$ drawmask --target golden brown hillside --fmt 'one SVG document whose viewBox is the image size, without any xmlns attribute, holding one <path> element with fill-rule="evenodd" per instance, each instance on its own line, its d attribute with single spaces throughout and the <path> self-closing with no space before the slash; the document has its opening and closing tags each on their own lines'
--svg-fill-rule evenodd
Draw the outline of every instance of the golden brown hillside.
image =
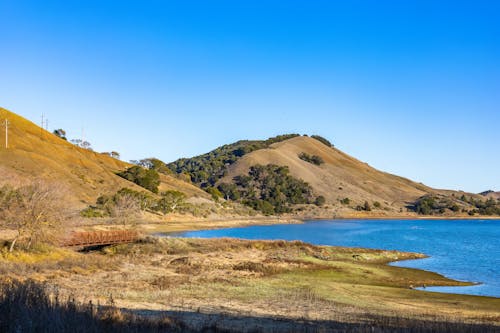
<svg viewBox="0 0 500 333">
<path fill-rule="evenodd" d="M 133 183 L 118 177 L 115 173 L 128 167 L 129 164 L 102 154 L 78 147 L 44 130 L 28 120 L 5 109 L 0 108 L 0 120 L 2 124 L 6 118 L 9 122 L 9 144 L 6 150 L 5 145 L 5 127 L 1 125 L 0 134 L 0 183 L 7 181 L 28 181 L 39 179 L 59 183 L 68 190 L 68 202 L 75 208 L 81 208 L 95 201 L 99 195 L 113 193 L 122 188 L 126 187 L 138 190 L 144 190 Z M 206 198 L 210 198 L 207 193 L 188 183 L 167 175 L 161 175 L 160 191 L 172 189 L 184 192 L 190 197 L 196 196 Z"/>
<path fill-rule="evenodd" d="M 234 164 L 229 167 L 228 173 L 220 182 L 231 182 L 236 175 L 246 174 L 251 166 L 258 164 L 274 164 L 288 167 L 292 176 L 299 178 L 309 183 L 317 195 L 325 196 L 327 203 L 331 204 L 338 203 L 340 199 L 349 198 L 351 202 L 362 203 L 367 200 L 371 202 L 379 201 L 385 207 L 398 210 L 407 204 L 428 193 L 436 193 L 433 189 L 398 176 L 379 171 L 335 148 L 331 148 L 317 140 L 309 137 L 299 136 L 285 141 L 273 144 L 270 148 L 257 150 L 244 156 Z M 325 162 L 319 166 L 305 161 L 298 157 L 302 153 L 319 156 Z"/>
</svg>

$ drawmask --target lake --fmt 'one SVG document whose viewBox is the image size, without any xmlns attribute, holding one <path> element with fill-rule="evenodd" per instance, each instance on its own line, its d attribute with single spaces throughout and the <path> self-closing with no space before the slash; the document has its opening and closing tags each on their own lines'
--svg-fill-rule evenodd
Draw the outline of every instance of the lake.
<svg viewBox="0 0 500 333">
<path fill-rule="evenodd" d="M 396 266 L 415 268 L 437 272 L 453 279 L 478 283 L 478 285 L 463 287 L 427 287 L 426 291 L 434 291 L 500 297 L 500 220 L 345 220 L 309 221 L 303 224 L 291 224 L 260 226 L 194 231 L 174 234 L 177 236 L 206 238 L 231 237 L 246 239 L 291 240 L 299 240 L 318 245 L 330 245 L 406 251 L 424 253 L 430 258 L 392 263 Z"/>
</svg>

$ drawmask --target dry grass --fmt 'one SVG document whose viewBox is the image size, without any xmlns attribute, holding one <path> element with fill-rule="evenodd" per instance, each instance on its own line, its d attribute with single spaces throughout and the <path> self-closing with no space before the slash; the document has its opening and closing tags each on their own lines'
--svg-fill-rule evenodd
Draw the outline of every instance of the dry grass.
<svg viewBox="0 0 500 333">
<path fill-rule="evenodd" d="M 426 332 L 436 328 L 451 332 L 480 331 L 477 327 L 495 329 L 495 326 L 474 326 L 499 324 L 500 314 L 498 310 L 500 301 L 492 298 L 430 293 L 412 290 L 409 286 L 453 284 L 457 283 L 434 273 L 387 266 L 388 261 L 422 257 L 417 254 L 399 252 L 316 246 L 301 242 L 269 241 L 247 241 L 231 239 L 212 239 L 148 238 L 139 243 L 109 247 L 96 252 L 82 253 L 49 249 L 30 254 L 19 252 L 1 259 L 1 275 L 13 279 L 25 279 L 29 277 L 56 287 L 62 300 L 71 297 L 82 304 L 90 299 L 104 305 L 111 297 L 116 306 L 138 314 L 151 313 L 155 319 L 166 311 L 174 311 L 175 316 L 196 324 L 195 328 L 212 327 L 216 317 L 218 329 L 254 327 L 256 331 L 287 331 L 292 325 L 306 325 L 317 328 L 308 331 L 329 331 L 332 327 L 343 328 L 340 332 L 374 327 L 374 332 L 387 332 L 386 328 L 405 325 L 413 329 L 407 332 Z M 258 326 L 265 321 L 267 326 Z"/>
<path fill-rule="evenodd" d="M 479 325 L 432 320 L 422 321 L 400 317 L 372 316 L 369 323 L 351 323 L 329 320 L 312 321 L 303 319 L 297 320 L 281 320 L 277 318 L 222 314 L 206 314 L 199 312 L 180 312 L 158 313 L 142 311 L 142 315 L 118 308 L 111 296 L 106 305 L 91 302 L 79 302 L 70 296 L 63 302 L 57 290 L 31 280 L 22 282 L 18 281 L 0 283 L 0 330 L 7 333 L 14 332 L 145 332 L 289 332 L 330 332 L 391 332 L 395 333 L 450 332 L 456 333 L 497 332 L 496 326 L 484 324 Z M 316 295 L 305 289 L 300 299 L 315 301 Z"/>
<path fill-rule="evenodd" d="M 51 183 L 56 181 L 64 184 L 69 190 L 70 194 L 66 199 L 71 206 L 80 209 L 85 206 L 82 201 L 86 204 L 93 204 L 98 196 L 102 194 L 113 193 L 124 187 L 142 190 L 138 186 L 115 175 L 115 172 L 125 169 L 129 164 L 102 154 L 78 147 L 42 129 L 33 123 L 5 109 L 0 108 L 0 118 L 6 118 L 10 121 L 9 136 L 9 149 L 0 148 L 0 162 L 2 175 L 10 175 L 9 178 L 15 177 L 25 182 L 30 182 L 36 179 L 43 180 Z M 167 175 L 161 175 L 161 190 L 172 189 L 182 191 L 189 196 L 210 197 L 207 193 L 188 183 Z M 0 134 L 4 133 L 2 127 Z"/>
<path fill-rule="evenodd" d="M 112 298 L 104 306 L 90 302 L 81 303 L 70 297 L 63 301 L 56 290 L 32 280 L 28 280 L 23 282 L 15 281 L 0 284 L 0 332 L 35 332 L 39 333 L 50 332 L 169 332 L 191 331 L 181 323 L 169 317 L 164 316 L 153 321 L 121 310 L 115 307 Z"/>
<path fill-rule="evenodd" d="M 43 281 L 60 277 L 67 277 L 75 274 L 88 276 L 96 272 L 107 271 L 118 269 L 119 264 L 115 259 L 92 253 L 87 255 L 79 254 L 69 250 L 40 245 L 28 252 L 22 251 L 15 251 L 11 253 L 7 251 L 6 247 L 3 247 L 0 253 L 0 277 L 12 279 L 19 279 L 34 278 Z"/>
<path fill-rule="evenodd" d="M 231 167 L 224 181 L 229 181 L 236 175 L 248 172 L 249 167 L 256 164 L 265 164 L 288 165 L 292 176 L 302 179 L 310 184 L 318 195 L 322 195 L 327 199 L 327 203 L 337 203 L 338 199 L 348 197 L 358 203 L 362 203 L 366 200 L 393 203 L 398 203 L 393 207 L 389 205 L 392 211 L 404 206 L 405 201 L 411 201 L 425 194 L 434 191 L 430 188 L 413 182 L 407 179 L 381 172 L 358 160 L 334 148 L 329 147 L 314 139 L 307 137 L 296 137 L 273 145 L 268 149 L 258 150 L 246 155 Z M 326 162 L 319 166 L 301 160 L 298 156 L 303 152 L 320 157 Z"/>
<path fill-rule="evenodd" d="M 450 196 L 454 194 L 458 197 L 464 193 L 449 191 L 440 191 L 402 177 L 377 170 L 367 164 L 352 157 L 335 148 L 331 148 L 316 140 L 308 137 L 301 136 L 273 144 L 270 148 L 257 150 L 246 155 L 229 167 L 228 172 L 221 182 L 232 182 L 234 177 L 238 175 L 247 174 L 251 166 L 258 164 L 264 165 L 271 164 L 288 167 L 292 176 L 304 180 L 312 186 L 315 194 L 325 196 L 327 204 L 319 208 L 312 206 L 302 208 L 298 215 L 313 218 L 332 218 L 333 216 L 354 218 L 361 217 L 413 216 L 417 214 L 407 212 L 406 206 L 425 194 L 434 193 L 441 193 Z M 305 161 L 299 158 L 300 153 L 306 153 L 312 156 L 317 155 L 323 159 L 324 163 L 318 166 Z M 382 205 L 378 208 L 373 207 L 371 212 L 359 212 L 354 209 L 358 205 L 362 205 L 366 200 L 370 203 L 378 202 Z M 340 204 L 340 199 L 350 198 L 351 203 L 347 205 Z M 482 197 L 475 194 L 466 194 L 478 198 Z"/>
<path fill-rule="evenodd" d="M 91 299 L 103 302 L 112 295 L 118 306 L 131 309 L 201 311 L 213 313 L 223 312 L 236 315 L 290 318 L 294 320 L 307 319 L 352 322 L 370 322 L 370 316 L 402 317 L 423 320 L 439 320 L 478 323 L 498 323 L 500 300 L 493 298 L 440 294 L 411 290 L 410 286 L 453 285 L 458 283 L 433 273 L 385 265 L 389 261 L 422 257 L 421 255 L 401 252 L 315 246 L 303 242 L 267 241 L 247 241 L 231 239 L 212 239 L 148 238 L 139 243 L 108 247 L 98 252 L 78 253 L 63 250 L 26 254 L 19 253 L 3 258 L 0 266 L 2 275 L 21 279 L 30 277 L 57 285 L 64 295 L 73 295 L 80 300 Z"/>
</svg>

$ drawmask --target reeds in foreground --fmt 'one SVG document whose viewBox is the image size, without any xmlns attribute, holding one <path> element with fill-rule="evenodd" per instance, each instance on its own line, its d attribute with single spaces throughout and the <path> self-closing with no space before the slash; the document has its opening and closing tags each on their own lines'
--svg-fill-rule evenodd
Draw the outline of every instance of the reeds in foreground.
<svg viewBox="0 0 500 333">
<path fill-rule="evenodd" d="M 228 314 L 205 314 L 198 312 L 181 312 L 157 313 L 153 316 L 142 316 L 116 308 L 112 300 L 104 306 L 78 302 L 71 298 L 61 302 L 56 292 L 51 292 L 49 286 L 30 280 L 5 282 L 0 284 L 0 332 L 28 332 L 46 333 L 59 332 L 125 332 L 250 332 L 254 333 L 265 332 L 318 332 L 415 333 L 440 332 L 451 333 L 500 332 L 500 326 L 441 321 L 419 320 L 404 318 L 376 316 L 371 318 L 370 322 L 358 323 L 345 323 L 337 321 L 314 321 L 279 318 L 239 316 Z"/>
</svg>

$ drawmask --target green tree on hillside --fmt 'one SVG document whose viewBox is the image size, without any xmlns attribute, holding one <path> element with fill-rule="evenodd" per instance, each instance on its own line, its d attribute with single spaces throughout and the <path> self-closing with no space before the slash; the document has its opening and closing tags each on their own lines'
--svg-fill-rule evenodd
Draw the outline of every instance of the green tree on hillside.
<svg viewBox="0 0 500 333">
<path fill-rule="evenodd" d="M 221 183 L 218 187 L 219 191 L 223 194 L 223 197 L 227 200 L 235 200 L 233 201 L 239 200 L 241 196 L 236 184 L 225 183 Z"/>
<path fill-rule="evenodd" d="M 213 187 L 222 178 L 227 174 L 227 167 L 231 165 L 247 154 L 257 150 L 266 148 L 275 143 L 279 142 L 299 136 L 298 134 L 287 134 L 278 136 L 264 140 L 243 140 L 235 143 L 222 146 L 208 153 L 191 158 L 183 158 L 168 164 L 169 169 L 178 174 L 189 174 L 191 181 L 195 184 L 203 188 Z"/>
<path fill-rule="evenodd" d="M 90 142 L 79 139 L 72 139 L 71 142 L 72 143 L 77 146 L 81 148 L 87 149 L 88 150 L 92 150 Z"/>
<path fill-rule="evenodd" d="M 124 171 L 117 173 L 117 175 L 134 183 L 154 193 L 158 193 L 158 187 L 160 183 L 160 178 L 158 172 L 152 169 L 145 169 L 139 166 L 132 166 Z"/>
<path fill-rule="evenodd" d="M 213 200 L 217 202 L 221 199 L 219 198 L 223 198 L 224 196 L 220 191 L 218 188 L 214 187 L 210 187 L 206 189 L 206 192 L 210 194 Z"/>
<path fill-rule="evenodd" d="M 255 165 L 251 167 L 247 175 L 239 175 L 234 178 L 235 184 L 220 184 L 218 188 L 226 198 L 233 198 L 249 206 L 266 214 L 279 214 L 291 211 L 290 206 L 296 204 L 304 204 L 311 203 L 312 199 L 312 188 L 305 182 L 290 175 L 288 167 L 269 164 L 270 165 Z"/>
<path fill-rule="evenodd" d="M 157 171 L 158 173 L 167 174 L 167 175 L 172 174 L 172 172 L 169 168 L 166 163 L 165 163 L 159 159 L 154 157 L 150 158 L 148 158 L 139 160 L 136 164 L 145 168 Z"/>
<path fill-rule="evenodd" d="M 311 135 L 311 138 L 313 138 L 321 142 L 327 146 L 329 147 L 333 147 L 333 143 L 332 145 L 331 142 L 325 138 L 321 136 L 317 135 Z"/>
<path fill-rule="evenodd" d="M 120 159 L 120 155 L 119 153 L 115 151 L 110 151 L 112 152 L 102 152 L 101 154 L 109 156 L 116 159 Z"/>
<path fill-rule="evenodd" d="M 325 204 L 326 200 L 324 196 L 318 196 L 315 200 L 315 202 L 314 202 L 316 206 L 323 206 Z"/>
<path fill-rule="evenodd" d="M 53 131 L 53 135 L 54 134 L 64 140 L 67 140 L 66 133 L 66 131 L 62 129 L 57 129 Z"/>
<path fill-rule="evenodd" d="M 345 205 L 349 205 L 350 203 L 350 199 L 346 197 L 346 198 L 341 199 L 340 202 Z"/>
<path fill-rule="evenodd" d="M 123 188 L 111 195 L 102 195 L 97 198 L 95 205 L 91 205 L 80 212 L 81 216 L 90 218 L 95 217 L 101 217 L 108 216 L 115 217 L 115 220 L 123 224 L 133 224 L 141 211 L 154 210 L 157 205 L 157 200 L 151 193 L 144 191 L 138 191 L 127 188 Z M 130 215 L 130 220 L 126 215 Z"/>
<path fill-rule="evenodd" d="M 185 201 L 185 194 L 179 191 L 172 190 L 166 191 L 161 193 L 161 197 L 158 201 L 157 206 L 157 210 L 161 211 L 164 214 L 175 212 Z"/>
</svg>

